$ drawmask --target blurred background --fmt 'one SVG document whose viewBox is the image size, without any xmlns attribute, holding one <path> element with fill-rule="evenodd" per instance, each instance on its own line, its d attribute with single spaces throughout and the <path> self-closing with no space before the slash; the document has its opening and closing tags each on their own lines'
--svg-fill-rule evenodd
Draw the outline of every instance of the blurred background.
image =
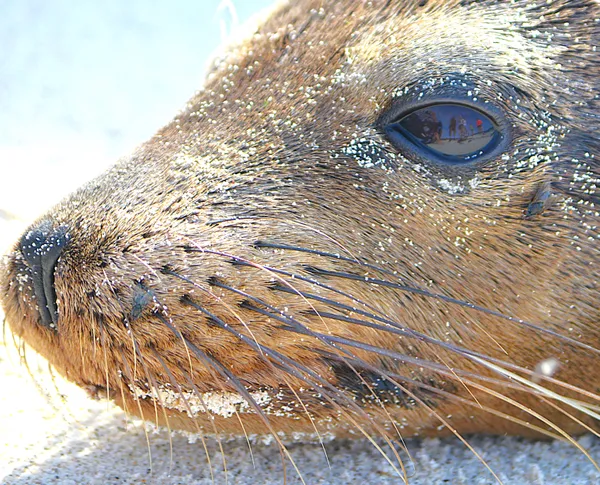
<svg viewBox="0 0 600 485">
<path fill-rule="evenodd" d="M 273 0 L 173 0 L 169 1 L 147 0 L 0 0 L 0 214 L 29 219 L 96 174 L 150 136 L 171 118 L 201 84 L 208 58 L 237 25 L 272 4 Z"/>
</svg>

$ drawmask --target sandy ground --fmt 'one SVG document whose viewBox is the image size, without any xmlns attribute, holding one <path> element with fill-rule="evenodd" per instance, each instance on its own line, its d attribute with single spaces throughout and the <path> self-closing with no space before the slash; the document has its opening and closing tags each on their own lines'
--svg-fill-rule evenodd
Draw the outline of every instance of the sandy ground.
<svg viewBox="0 0 600 485">
<path fill-rule="evenodd" d="M 0 133 L 0 247 L 4 249 L 41 210 L 133 148 L 170 117 L 199 84 L 206 57 L 219 41 L 219 19 L 229 16 L 215 14 L 218 1 L 73 1 L 0 0 Z M 282 468 L 276 445 L 252 443 L 252 456 L 243 440 L 222 444 L 228 472 L 223 472 L 223 455 L 214 440 L 207 443 L 214 476 L 212 478 L 202 444 L 178 433 L 171 437 L 166 431 L 150 431 L 147 437 L 141 424 L 130 420 L 110 403 L 90 401 L 82 391 L 58 378 L 54 384 L 44 363 L 28 352 L 30 376 L 15 352 L 10 334 L 0 349 L 0 482 L 7 484 L 221 484 L 269 484 L 282 484 Z M 600 476 L 589 461 L 571 446 L 556 442 L 531 442 L 519 439 L 478 437 L 470 440 L 499 478 L 508 484 L 600 484 Z M 368 442 L 327 442 L 329 467 L 319 444 L 291 444 L 291 452 L 307 484 L 398 484 L 389 465 Z M 408 464 L 413 484 L 492 484 L 496 480 L 469 450 L 455 439 L 414 442 L 408 444 L 415 464 Z M 600 442 L 588 435 L 579 441 L 600 462 Z M 241 18 L 269 1 L 237 3 Z M 289 484 L 300 483 L 291 466 L 287 465 Z"/>
</svg>

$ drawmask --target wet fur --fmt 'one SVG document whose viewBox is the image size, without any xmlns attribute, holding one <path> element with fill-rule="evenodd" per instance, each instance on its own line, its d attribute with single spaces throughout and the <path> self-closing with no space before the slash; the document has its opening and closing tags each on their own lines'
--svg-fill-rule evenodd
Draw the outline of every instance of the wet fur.
<svg viewBox="0 0 600 485">
<path fill-rule="evenodd" d="M 329 2 L 301 1 L 279 9 L 251 38 L 233 47 L 216 63 L 203 89 L 190 100 L 185 110 L 131 156 L 60 203 L 37 223 L 68 228 L 70 241 L 54 273 L 60 319 L 57 331 L 41 327 L 25 260 L 16 246 L 4 265 L 1 297 L 11 329 L 69 379 L 115 401 L 129 412 L 173 427 L 217 435 L 296 432 L 399 437 L 483 433 L 566 437 L 597 427 L 595 416 L 581 411 L 598 404 L 598 381 L 590 371 L 598 365 L 598 161 L 598 43 L 600 7 L 594 2 Z M 381 129 L 395 105 L 431 95 L 451 94 L 456 83 L 507 114 L 512 142 L 503 155 L 480 166 L 451 171 L 390 146 Z M 225 392 L 242 397 L 229 416 L 210 412 L 207 396 Z M 551 357 L 561 363 L 551 378 L 535 375 L 536 366 Z M 165 401 L 164 389 L 182 397 L 176 405 Z M 577 409 L 548 392 L 583 402 Z M 526 383 L 539 378 L 541 390 Z M 525 380 L 508 379 L 506 370 Z"/>
</svg>

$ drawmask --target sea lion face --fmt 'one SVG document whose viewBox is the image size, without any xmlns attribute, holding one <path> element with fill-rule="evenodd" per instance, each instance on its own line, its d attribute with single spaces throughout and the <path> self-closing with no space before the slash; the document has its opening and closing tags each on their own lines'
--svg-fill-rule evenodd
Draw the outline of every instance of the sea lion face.
<svg viewBox="0 0 600 485">
<path fill-rule="evenodd" d="M 251 37 L 216 62 L 204 88 L 191 99 L 183 112 L 128 158 L 60 203 L 26 232 L 5 261 L 1 297 L 11 328 L 67 377 L 97 394 L 107 394 L 130 412 L 155 419 L 155 406 L 163 409 L 157 420 L 192 430 L 238 433 L 329 430 L 339 433 L 382 433 L 507 432 L 555 434 L 558 428 L 574 432 L 583 428 L 548 401 L 549 393 L 595 403 L 598 382 L 586 371 L 598 362 L 598 151 L 598 5 L 591 2 L 398 2 L 306 1 L 283 6 Z M 559 405 L 586 420 L 584 404 L 572 409 L 564 397 Z M 468 148 L 486 132 L 490 142 Z M 457 119 L 455 140 L 449 131 L 451 118 Z"/>
</svg>

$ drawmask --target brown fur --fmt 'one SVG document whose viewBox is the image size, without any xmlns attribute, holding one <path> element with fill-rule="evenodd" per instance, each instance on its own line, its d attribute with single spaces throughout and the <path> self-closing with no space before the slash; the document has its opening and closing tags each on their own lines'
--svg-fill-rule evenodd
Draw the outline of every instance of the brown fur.
<svg viewBox="0 0 600 485">
<path fill-rule="evenodd" d="M 10 327 L 67 378 L 109 396 L 129 412 L 179 428 L 224 433 L 325 432 L 344 434 L 434 435 L 471 432 L 533 434 L 579 433 L 596 424 L 592 418 L 480 363 L 482 358 L 530 380 L 537 364 L 552 357 L 561 363 L 553 379 L 541 378 L 540 387 L 597 406 L 598 325 L 598 146 L 598 43 L 600 7 L 592 1 L 519 2 L 397 1 L 300 1 L 279 9 L 251 38 L 231 48 L 216 64 L 203 89 L 190 100 L 185 110 L 131 156 L 60 203 L 41 219 L 55 228 L 67 226 L 70 240 L 56 267 L 55 282 L 60 317 L 56 331 L 40 325 L 28 268 L 17 246 L 9 256 L 2 276 L 2 300 Z M 475 95 L 505 113 L 511 127 L 510 144 L 498 157 L 480 166 L 449 171 L 409 153 L 400 153 L 382 135 L 381 124 L 396 101 L 434 93 L 446 78 L 468 79 Z M 225 391 L 238 394 L 241 387 L 270 396 L 261 410 L 237 403 L 237 417 L 190 411 L 193 400 Z M 528 217 L 527 209 L 542 187 L 551 187 L 552 196 L 540 211 Z M 160 387 L 185 396 L 176 407 L 149 394 Z M 398 394 L 375 391 L 374 372 Z M 366 348 L 337 344 L 330 337 L 346 338 L 372 347 Z M 267 243 L 304 248 L 341 257 L 271 247 Z M 348 317 L 385 327 L 375 328 L 347 321 Z M 444 189 L 445 181 L 462 189 L 457 194 Z M 480 307 L 465 306 L 439 295 Z M 325 272 L 352 274 L 354 279 Z"/>
</svg>

